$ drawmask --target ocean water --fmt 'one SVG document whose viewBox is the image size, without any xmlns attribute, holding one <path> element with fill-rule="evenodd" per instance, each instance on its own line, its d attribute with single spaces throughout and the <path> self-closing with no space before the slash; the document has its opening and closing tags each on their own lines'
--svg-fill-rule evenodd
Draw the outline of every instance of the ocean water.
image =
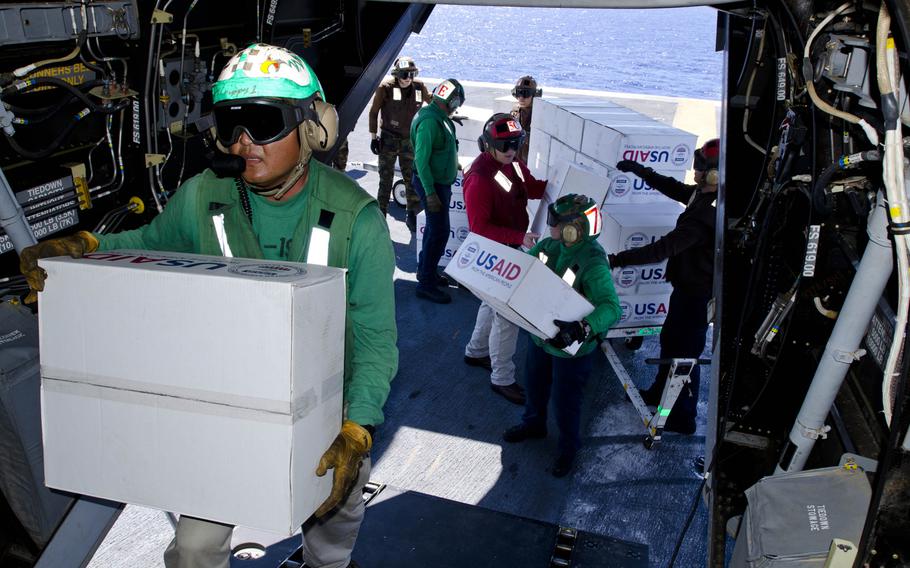
<svg viewBox="0 0 910 568">
<path fill-rule="evenodd" d="M 717 11 L 705 7 L 640 10 L 491 7 L 437 5 L 420 33 L 412 35 L 401 52 L 414 58 L 423 76 L 505 83 L 511 83 L 524 74 L 533 75 L 545 92 L 547 86 L 711 99 L 719 100 L 722 92 L 722 54 L 714 50 Z"/>
</svg>

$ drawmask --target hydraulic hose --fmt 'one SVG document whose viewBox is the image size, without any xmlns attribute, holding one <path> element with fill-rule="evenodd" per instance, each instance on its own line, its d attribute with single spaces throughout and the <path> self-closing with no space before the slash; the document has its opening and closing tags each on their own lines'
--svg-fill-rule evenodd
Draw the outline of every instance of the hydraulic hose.
<svg viewBox="0 0 910 568">
<path fill-rule="evenodd" d="M 35 108 L 28 108 L 6 103 L 7 106 L 16 116 L 47 115 L 37 119 L 29 119 L 28 122 L 40 122 L 52 116 L 64 106 L 77 97 L 71 91 L 67 90 L 61 100 L 47 106 Z M 80 85 L 81 89 L 87 90 L 104 84 L 104 80 L 93 80 Z"/>
<path fill-rule="evenodd" d="M 60 131 L 53 141 L 47 146 L 40 150 L 28 150 L 19 145 L 14 136 L 6 135 L 6 139 L 12 149 L 18 154 L 25 158 L 32 160 L 39 160 L 47 157 L 56 152 L 66 138 L 79 121 L 83 119 L 92 112 L 89 108 L 84 108 L 73 116 L 71 121 L 64 127 Z M 122 103 L 113 107 L 99 107 L 97 112 L 106 113 L 110 113 L 118 111 L 124 108 L 129 104 L 127 100 Z"/>
<path fill-rule="evenodd" d="M 77 98 L 93 111 L 102 109 L 104 105 L 100 105 L 91 99 L 88 95 L 78 88 L 70 84 L 63 80 L 53 77 L 42 77 L 18 82 L 3 89 L 2 95 L 7 96 L 18 93 L 27 91 L 40 86 L 46 85 L 50 85 L 62 88 L 69 92 L 73 96 Z"/>
</svg>

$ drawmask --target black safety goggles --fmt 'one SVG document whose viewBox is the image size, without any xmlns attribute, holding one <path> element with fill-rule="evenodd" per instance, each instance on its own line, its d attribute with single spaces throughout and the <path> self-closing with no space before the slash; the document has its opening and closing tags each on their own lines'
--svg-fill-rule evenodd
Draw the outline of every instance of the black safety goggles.
<svg viewBox="0 0 910 568">
<path fill-rule="evenodd" d="M 418 71 L 399 71 L 397 74 L 398 78 L 403 79 L 413 79 L 418 75 Z"/>
<path fill-rule="evenodd" d="M 555 227 L 563 223 L 571 222 L 580 216 L 576 213 L 571 213 L 563 215 L 558 214 L 555 209 L 555 203 L 548 205 L 547 214 L 547 225 L 551 227 Z"/>
<path fill-rule="evenodd" d="M 490 142 L 490 146 L 500 152 L 506 153 L 510 150 L 518 150 L 522 146 L 524 139 L 524 135 L 517 138 L 511 138 L 496 140 L 495 139 Z"/>
<path fill-rule="evenodd" d="M 536 92 L 536 89 L 526 88 L 516 88 L 513 93 L 516 98 L 520 97 L 523 98 L 530 98 L 534 96 Z"/>
<path fill-rule="evenodd" d="M 213 111 L 218 141 L 225 146 L 233 145 L 238 141 L 242 133 L 246 132 L 251 141 L 257 145 L 269 144 L 285 137 L 307 118 L 315 119 L 315 112 L 309 108 L 310 101 L 306 101 L 305 105 L 294 105 L 270 99 L 263 100 L 246 100 L 234 103 L 227 102 L 216 105 Z"/>
</svg>

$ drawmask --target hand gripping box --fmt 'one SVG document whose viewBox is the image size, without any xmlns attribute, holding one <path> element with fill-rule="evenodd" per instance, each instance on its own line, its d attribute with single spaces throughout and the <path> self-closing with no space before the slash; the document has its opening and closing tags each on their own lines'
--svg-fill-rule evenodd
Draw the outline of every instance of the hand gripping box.
<svg viewBox="0 0 910 568">
<path fill-rule="evenodd" d="M 595 307 L 539 260 L 521 251 L 485 238 L 471 232 L 444 271 L 479 298 L 491 305 L 495 311 L 513 323 L 540 338 L 551 338 L 559 331 L 553 320 L 576 321 L 591 313 Z M 581 344 L 576 343 L 565 350 L 571 354 L 575 353 Z"/>
<path fill-rule="evenodd" d="M 48 274 L 46 289 L 40 296 L 40 344 L 42 383 L 42 411 L 46 480 L 48 487 L 274 532 L 293 533 L 329 495 L 332 474 L 318 479 L 313 472 L 340 429 L 342 411 L 345 296 L 345 273 L 340 269 L 294 263 L 142 251 L 91 253 L 81 260 L 59 257 L 39 262 Z"/>
</svg>

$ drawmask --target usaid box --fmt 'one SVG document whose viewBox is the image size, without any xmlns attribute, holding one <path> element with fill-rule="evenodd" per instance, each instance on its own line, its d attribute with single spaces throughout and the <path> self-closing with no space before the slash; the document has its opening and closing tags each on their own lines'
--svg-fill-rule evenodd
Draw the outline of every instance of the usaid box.
<svg viewBox="0 0 910 568">
<path fill-rule="evenodd" d="M 449 213 L 450 225 L 449 237 L 442 256 L 437 266 L 445 267 L 450 261 L 469 233 L 468 219 L 466 211 L 462 210 L 450 209 Z M 417 215 L 416 246 L 416 253 L 419 261 L 419 255 L 422 249 L 422 241 L 426 226 L 426 213 L 422 212 Z"/>
<path fill-rule="evenodd" d="M 666 318 L 669 303 L 670 291 L 662 294 L 647 294 L 623 296 L 619 298 L 621 313 L 620 321 L 613 325 L 615 329 L 651 327 L 662 326 Z"/>
<path fill-rule="evenodd" d="M 575 163 L 586 167 L 603 177 L 609 178 L 610 184 L 605 203 L 616 204 L 674 202 L 639 177 L 629 172 L 623 172 L 616 169 L 614 165 L 604 164 L 585 154 L 578 152 L 575 156 Z M 679 181 L 685 182 L 687 170 L 663 170 L 655 169 L 657 173 L 674 178 Z"/>
<path fill-rule="evenodd" d="M 631 173 L 615 170 L 611 179 L 608 194 L 605 201 L 610 204 L 637 203 L 642 204 L 664 202 L 677 203 L 652 187 L 646 181 Z M 673 170 L 669 171 L 658 171 L 659 174 L 671 177 L 680 181 L 684 181 L 686 174 L 686 170 Z"/>
<path fill-rule="evenodd" d="M 672 290 L 672 286 L 666 281 L 666 268 L 667 260 L 654 264 L 631 266 L 613 269 L 612 273 L 615 290 L 618 296 L 626 296 L 646 294 L 669 294 Z"/>
<path fill-rule="evenodd" d="M 600 123 L 588 120 L 585 125 L 583 139 L 580 150 L 585 154 L 605 164 L 614 164 L 621 160 L 632 160 L 655 169 L 666 170 L 685 170 L 689 168 L 693 158 L 696 140 L 696 136 L 655 121 L 647 122 L 635 121 Z"/>
<path fill-rule="evenodd" d="M 644 205 L 628 204 L 615 205 L 608 203 L 601 209 L 603 216 L 603 229 L 597 240 L 607 253 L 616 253 L 627 249 L 640 247 L 653 243 L 674 228 L 676 220 L 682 211 L 682 206 L 673 202 Z"/>
<path fill-rule="evenodd" d="M 49 487 L 274 532 L 292 534 L 328 496 L 333 476 L 315 477 L 320 458 L 338 433 L 342 418 L 345 305 L 345 274 L 340 269 L 295 263 L 141 251 L 91 253 L 82 259 L 56 258 L 39 261 L 48 274 L 46 289 L 40 296 L 40 342 L 42 385 L 42 417 L 46 482 Z"/>
<path fill-rule="evenodd" d="M 547 207 L 561 197 L 570 194 L 583 194 L 593 199 L 599 207 L 606 198 L 611 179 L 602 176 L 589 167 L 573 163 L 569 163 L 557 171 L 557 176 L 549 180 L 543 197 L 540 201 L 532 219 L 531 228 L 532 232 L 543 235 L 548 234 L 547 217 Z"/>
<path fill-rule="evenodd" d="M 513 323 L 540 338 L 551 338 L 559 331 L 553 320 L 578 321 L 595 309 L 588 301 L 538 259 L 518 250 L 485 238 L 471 232 L 444 272 L 467 288 L 480 299 L 487 302 L 498 313 Z M 577 342 L 564 350 L 571 354 L 575 353 L 580 346 Z"/>
<path fill-rule="evenodd" d="M 529 146 L 528 161 L 527 165 L 532 175 L 538 179 L 546 179 L 548 171 L 550 148 L 551 136 L 547 133 L 535 127 L 532 130 L 530 137 Z"/>
</svg>

